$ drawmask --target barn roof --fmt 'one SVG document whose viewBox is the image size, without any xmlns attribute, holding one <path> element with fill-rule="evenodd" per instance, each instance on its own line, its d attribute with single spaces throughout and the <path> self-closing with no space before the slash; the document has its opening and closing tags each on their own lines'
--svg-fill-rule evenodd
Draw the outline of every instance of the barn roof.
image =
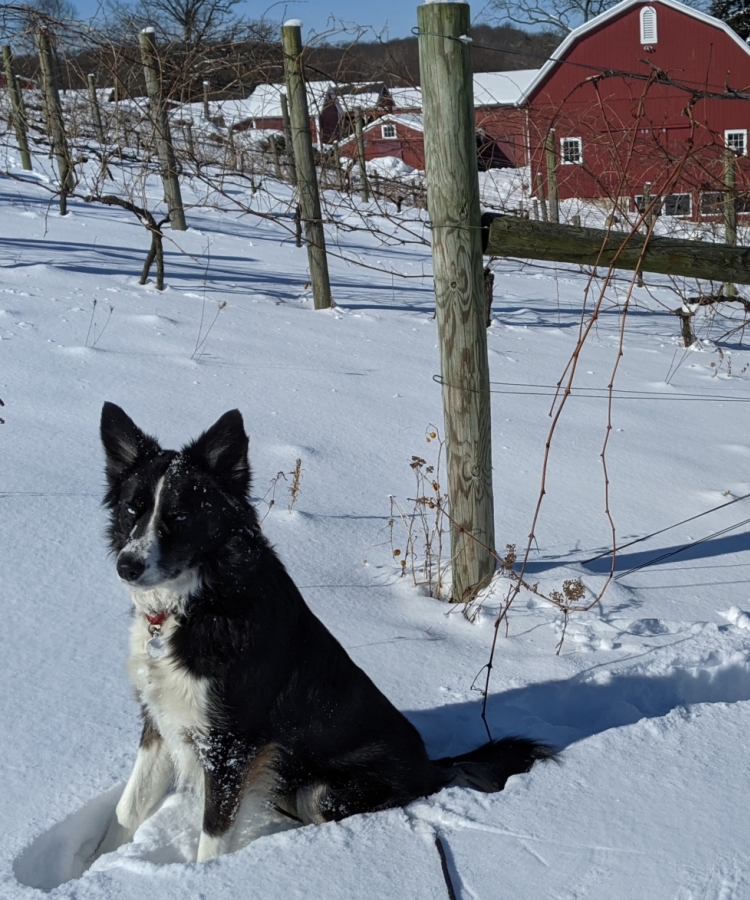
<svg viewBox="0 0 750 900">
<path fill-rule="evenodd" d="M 514 105 L 520 101 L 529 86 L 539 74 L 539 69 L 478 73 L 473 76 L 474 102 L 475 107 L 482 107 L 500 105 Z"/>
<path fill-rule="evenodd" d="M 570 32 L 554 52 L 554 54 L 537 73 L 536 77 L 526 86 L 518 100 L 519 103 L 526 101 L 547 76 L 564 58 L 571 47 L 587 34 L 600 28 L 608 22 L 634 7 L 663 5 L 671 8 L 711 26 L 723 31 L 750 56 L 750 47 L 724 22 L 718 19 L 676 0 L 624 0 Z"/>
</svg>

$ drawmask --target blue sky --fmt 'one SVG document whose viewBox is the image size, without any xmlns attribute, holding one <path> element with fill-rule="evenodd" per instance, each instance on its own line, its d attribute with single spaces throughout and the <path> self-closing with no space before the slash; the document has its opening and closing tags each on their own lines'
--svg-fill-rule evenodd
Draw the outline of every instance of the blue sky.
<svg viewBox="0 0 750 900">
<path fill-rule="evenodd" d="M 343 25 L 368 27 L 373 37 L 387 29 L 387 36 L 392 38 L 409 36 L 412 28 L 416 26 L 416 0 L 376 0 L 370 3 L 359 0 L 283 0 L 274 4 L 264 2 L 260 3 L 243 1 L 236 9 L 249 18 L 267 18 L 275 22 L 290 18 L 297 18 L 303 22 L 303 34 L 306 38 L 312 30 L 318 34 L 334 29 L 340 29 Z M 94 15 L 101 0 L 72 0 L 83 19 Z M 330 35 L 332 41 L 348 39 L 345 32 Z M 472 4 L 472 13 L 481 13 L 484 4 Z"/>
</svg>

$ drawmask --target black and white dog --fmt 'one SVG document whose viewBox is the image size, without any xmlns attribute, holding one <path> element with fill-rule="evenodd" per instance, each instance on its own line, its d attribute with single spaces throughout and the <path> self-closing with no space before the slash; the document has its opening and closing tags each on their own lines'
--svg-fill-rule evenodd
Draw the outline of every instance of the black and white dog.
<svg viewBox="0 0 750 900">
<path fill-rule="evenodd" d="M 227 851 L 241 799 L 254 791 L 278 810 L 306 824 L 338 820 L 353 814 L 400 806 L 454 784 L 491 792 L 502 789 L 509 775 L 528 771 L 535 761 L 553 757 L 550 747 L 518 737 L 493 742 L 461 757 L 430 761 L 419 733 L 380 691 L 310 610 L 263 533 L 249 499 L 248 441 L 239 411 L 226 412 L 208 431 L 179 451 L 165 450 L 114 404 L 104 403 L 101 422 L 108 488 L 104 502 L 110 514 L 108 536 L 119 576 L 131 593 L 134 607 L 129 672 L 142 707 L 143 730 L 135 766 L 95 858 L 129 841 L 140 824 L 153 812 L 171 784 L 194 786 L 205 799 L 197 860 L 207 860 Z"/>
</svg>

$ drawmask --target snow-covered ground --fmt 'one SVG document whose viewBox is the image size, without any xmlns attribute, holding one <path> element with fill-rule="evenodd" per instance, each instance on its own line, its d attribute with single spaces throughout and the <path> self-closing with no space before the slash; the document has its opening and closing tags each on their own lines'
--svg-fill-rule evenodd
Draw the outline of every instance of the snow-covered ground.
<svg viewBox="0 0 750 900">
<path fill-rule="evenodd" d="M 309 603 L 357 661 L 421 730 L 433 754 L 460 753 L 484 740 L 480 696 L 471 686 L 488 658 L 495 615 L 506 586 L 489 595 L 473 623 L 400 576 L 389 535 L 390 494 L 406 507 L 415 490 L 411 455 L 435 458 L 424 432 L 442 418 L 430 258 L 420 213 L 405 211 L 413 240 L 382 242 L 394 229 L 374 206 L 339 208 L 328 231 L 335 310 L 312 312 L 305 249 L 296 249 L 289 230 L 289 189 L 268 182 L 255 192 L 238 186 L 205 203 L 205 185 L 185 186 L 190 231 L 167 234 L 165 292 L 137 284 L 149 236 L 124 211 L 71 200 L 69 217 L 59 218 L 43 175 L 23 176 L 10 157 L 11 177 L 0 176 L 0 333 L 2 588 L 0 899 L 33 898 L 42 890 L 77 900 L 144 898 L 447 898 L 434 836 L 440 834 L 460 900 L 563 898 L 730 900 L 750 897 L 747 747 L 750 743 L 750 609 L 748 525 L 718 534 L 750 516 L 746 499 L 626 549 L 618 556 L 618 574 L 705 536 L 713 538 L 615 581 L 592 612 L 572 616 L 559 654 L 562 614 L 530 593 L 516 599 L 495 656 L 487 715 L 494 736 L 523 732 L 561 747 L 561 764 L 541 765 L 494 796 L 451 789 L 409 807 L 291 831 L 261 809 L 247 809 L 237 852 L 202 866 L 193 863 L 201 812 L 191 796 L 170 796 L 126 848 L 102 858 L 81 877 L 81 861 L 100 834 L 132 765 L 139 733 L 138 711 L 125 676 L 129 603 L 105 550 L 98 418 L 103 400 L 113 400 L 169 447 L 195 436 L 228 408 L 241 408 L 250 434 L 255 496 L 265 512 L 271 478 L 303 461 L 299 498 L 289 512 L 289 481 L 279 480 L 264 526 Z M 616 388 L 647 394 L 615 396 L 608 459 L 612 510 L 620 543 L 655 531 L 750 493 L 750 450 L 745 401 L 750 400 L 750 354 L 720 318 L 700 320 L 701 346 L 680 348 L 676 297 L 665 280 L 647 279 L 628 315 Z M 496 263 L 494 319 L 488 337 L 493 393 L 493 456 L 498 546 L 525 545 L 539 489 L 551 398 L 548 387 L 559 380 L 577 341 L 588 279 L 574 269 Z M 546 593 L 577 577 L 592 597 L 605 581 L 609 562 L 582 563 L 609 546 L 600 455 L 607 425 L 606 395 L 571 397 L 553 441 L 547 489 L 527 574 Z M 603 392 L 618 354 L 624 281 L 612 287 L 580 360 L 576 386 Z M 140 183 L 140 197 L 158 206 L 161 185 L 152 177 Z M 231 197 L 269 217 L 242 213 Z"/>
</svg>

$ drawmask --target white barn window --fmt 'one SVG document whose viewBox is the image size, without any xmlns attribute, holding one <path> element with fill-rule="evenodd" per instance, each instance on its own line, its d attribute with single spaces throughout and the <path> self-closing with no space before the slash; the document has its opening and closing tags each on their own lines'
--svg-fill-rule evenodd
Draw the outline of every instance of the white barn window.
<svg viewBox="0 0 750 900">
<path fill-rule="evenodd" d="M 655 7 L 647 6 L 641 9 L 640 14 L 640 20 L 641 42 L 644 45 L 651 45 L 656 44 L 658 40 L 657 19 L 657 13 Z"/>
<path fill-rule="evenodd" d="M 562 138 L 560 142 L 561 148 L 561 160 L 563 164 L 580 164 L 583 162 L 582 155 L 582 139 L 578 137 L 569 137 L 567 138 Z"/>
<path fill-rule="evenodd" d="M 381 135 L 383 139 L 394 139 L 397 137 L 396 128 L 395 124 L 385 124 L 381 126 Z"/>
<path fill-rule="evenodd" d="M 747 156 L 747 129 L 742 130 L 727 130 L 724 132 L 725 146 L 732 151 L 738 156 Z"/>
</svg>

